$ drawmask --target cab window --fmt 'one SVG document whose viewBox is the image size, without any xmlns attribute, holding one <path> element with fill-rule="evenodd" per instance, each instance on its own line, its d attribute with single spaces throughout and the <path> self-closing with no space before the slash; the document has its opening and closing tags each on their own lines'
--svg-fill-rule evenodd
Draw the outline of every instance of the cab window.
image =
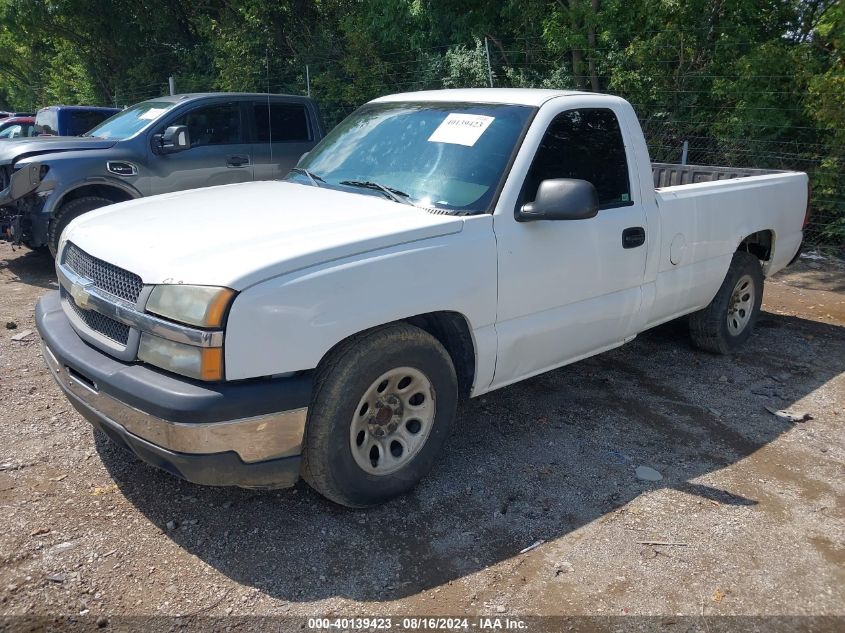
<svg viewBox="0 0 845 633">
<path fill-rule="evenodd" d="M 219 104 L 202 107 L 193 110 L 168 125 L 183 125 L 188 127 L 192 147 L 211 145 L 237 144 L 242 143 L 242 128 L 241 109 L 239 103 L 230 103 L 226 104 Z"/>
<path fill-rule="evenodd" d="M 18 125 L 14 125 L 5 129 L 0 132 L 0 138 L 17 138 L 23 136 L 22 126 Z"/>
<path fill-rule="evenodd" d="M 257 142 L 286 142 L 305 142 L 311 140 L 306 109 L 303 105 L 295 104 L 271 103 L 269 107 L 266 103 L 255 103 L 254 112 L 256 127 Z"/>
<path fill-rule="evenodd" d="M 522 204 L 535 200 L 538 187 L 543 180 L 559 178 L 581 179 L 592 183 L 597 190 L 601 209 L 632 205 L 628 169 L 623 139 L 619 123 L 614 113 L 610 109 L 591 108 L 570 110 L 559 114 L 551 123 L 538 149 L 524 186 Z"/>
<path fill-rule="evenodd" d="M 35 130 L 40 135 L 57 135 L 59 126 L 58 119 L 58 114 L 56 110 L 52 109 L 44 109 L 37 113 L 35 121 Z"/>
<path fill-rule="evenodd" d="M 98 125 L 103 121 L 112 115 L 107 112 L 78 110 L 71 110 L 67 112 L 67 136 L 77 136 L 82 135 Z"/>
</svg>

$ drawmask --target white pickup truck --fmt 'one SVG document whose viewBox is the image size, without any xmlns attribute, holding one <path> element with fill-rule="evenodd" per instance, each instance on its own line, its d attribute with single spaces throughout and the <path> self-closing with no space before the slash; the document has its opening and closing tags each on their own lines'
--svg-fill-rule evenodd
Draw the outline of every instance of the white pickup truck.
<svg viewBox="0 0 845 633">
<path fill-rule="evenodd" d="M 113 205 L 74 220 L 63 233 L 56 264 L 61 289 L 43 296 L 36 311 L 47 364 L 73 405 L 93 424 L 146 461 L 195 483 L 282 488 L 302 477 L 327 498 L 349 506 L 371 506 L 410 489 L 432 468 L 448 435 L 460 396 L 475 396 L 621 345 L 657 324 L 689 314 L 693 343 L 710 352 L 729 353 L 748 338 L 760 309 L 764 278 L 786 266 L 798 253 L 808 210 L 808 180 L 806 174 L 652 164 L 633 108 L 621 98 L 588 93 L 519 89 L 470 89 L 392 95 L 369 102 L 345 120 L 305 157 L 284 181 L 247 183 L 157 196 Z"/>
</svg>

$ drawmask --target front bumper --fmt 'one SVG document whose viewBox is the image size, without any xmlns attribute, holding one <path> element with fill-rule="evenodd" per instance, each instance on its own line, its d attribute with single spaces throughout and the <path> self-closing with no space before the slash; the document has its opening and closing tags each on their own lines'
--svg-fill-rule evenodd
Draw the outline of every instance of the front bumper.
<svg viewBox="0 0 845 633">
<path fill-rule="evenodd" d="M 41 298 L 36 307 L 36 323 L 42 339 L 44 357 L 51 373 L 74 407 L 97 428 L 145 461 L 194 483 L 210 485 L 274 488 L 292 485 L 298 479 L 301 448 L 311 388 L 311 375 L 227 383 L 204 383 L 170 375 L 141 364 L 118 361 L 87 344 L 76 334 L 62 308 L 58 292 L 50 292 Z"/>
<path fill-rule="evenodd" d="M 46 238 L 47 220 L 40 212 L 43 206 L 43 199 L 37 196 L 29 196 L 34 193 L 48 192 L 54 185 L 42 182 L 42 165 L 36 161 L 13 171 L 12 165 L 0 165 L 0 218 L 0 238 L 19 243 L 25 242 L 32 247 L 42 246 Z"/>
<path fill-rule="evenodd" d="M 7 206 L 33 192 L 39 190 L 41 183 L 41 163 L 34 162 L 23 166 L 9 175 L 8 183 L 0 192 L 0 207 Z M 4 184 L 7 178 L 2 178 Z"/>
</svg>

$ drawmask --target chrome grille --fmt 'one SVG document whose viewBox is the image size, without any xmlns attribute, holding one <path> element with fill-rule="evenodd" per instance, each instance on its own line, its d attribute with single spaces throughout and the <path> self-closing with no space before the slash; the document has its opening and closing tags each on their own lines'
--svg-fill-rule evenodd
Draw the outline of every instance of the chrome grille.
<svg viewBox="0 0 845 633">
<path fill-rule="evenodd" d="M 128 342 L 130 330 L 129 326 L 114 320 L 98 312 L 91 310 L 85 310 L 76 305 L 72 297 L 67 292 L 62 292 L 67 302 L 74 312 L 87 327 L 113 341 L 125 346 Z"/>
<path fill-rule="evenodd" d="M 96 288 L 115 297 L 135 304 L 143 288 L 143 282 L 139 276 L 90 255 L 72 243 L 68 243 L 64 249 L 63 258 L 63 263 L 66 267 L 79 276 L 91 281 Z"/>
</svg>

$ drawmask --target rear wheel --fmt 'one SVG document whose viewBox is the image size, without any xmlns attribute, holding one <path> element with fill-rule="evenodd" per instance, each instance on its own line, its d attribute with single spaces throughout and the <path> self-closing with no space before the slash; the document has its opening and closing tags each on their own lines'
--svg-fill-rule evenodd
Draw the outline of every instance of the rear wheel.
<svg viewBox="0 0 845 633">
<path fill-rule="evenodd" d="M 690 315 L 690 331 L 693 342 L 697 347 L 714 353 L 727 354 L 733 352 L 750 337 L 759 314 L 762 302 L 764 280 L 759 260 L 754 256 L 746 252 L 737 252 L 734 256 L 723 284 L 710 304 L 704 309 Z"/>
<path fill-rule="evenodd" d="M 113 200 L 97 196 L 86 196 L 69 201 L 62 205 L 54 217 L 50 222 L 48 229 L 48 241 L 47 245 L 53 257 L 57 257 L 58 244 L 62 233 L 69 223 L 76 218 L 88 212 L 107 205 L 113 204 Z"/>
<path fill-rule="evenodd" d="M 406 324 L 396 324 L 362 334 L 338 346 L 318 367 L 304 442 L 302 474 L 304 479 L 322 495 L 345 506 L 360 507 L 375 505 L 412 489 L 432 468 L 448 435 L 457 405 L 457 379 L 451 359 L 439 341 L 423 330 Z"/>
</svg>

